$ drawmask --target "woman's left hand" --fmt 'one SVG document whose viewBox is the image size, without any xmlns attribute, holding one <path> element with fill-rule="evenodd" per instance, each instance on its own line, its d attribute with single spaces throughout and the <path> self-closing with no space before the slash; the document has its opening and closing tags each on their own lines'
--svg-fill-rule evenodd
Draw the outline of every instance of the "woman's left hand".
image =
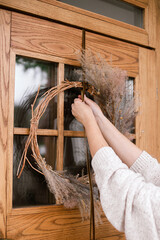
<svg viewBox="0 0 160 240">
<path fill-rule="evenodd" d="M 74 98 L 74 103 L 72 105 L 72 113 L 75 118 L 84 125 L 92 118 L 94 118 L 94 116 L 91 108 L 84 102 L 82 102 L 82 100 L 78 98 L 76 98 L 75 100 Z"/>
</svg>

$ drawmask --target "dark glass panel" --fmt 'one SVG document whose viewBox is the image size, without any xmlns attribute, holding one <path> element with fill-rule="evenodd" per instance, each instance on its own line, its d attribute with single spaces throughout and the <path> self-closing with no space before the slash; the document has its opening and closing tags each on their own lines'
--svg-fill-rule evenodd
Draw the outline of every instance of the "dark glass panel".
<svg viewBox="0 0 160 240">
<path fill-rule="evenodd" d="M 15 86 L 14 109 L 14 127 L 22 127 L 29 128 L 30 124 L 31 114 L 31 105 L 33 102 L 37 93 L 39 87 L 40 85 L 40 91 L 35 107 L 36 107 L 42 96 L 45 91 L 57 84 L 57 63 L 55 63 L 34 59 L 24 57 L 20 56 L 16 57 L 15 81 Z M 40 120 L 39 124 L 39 128 L 50 129 L 56 128 L 57 114 L 57 102 L 56 98 L 51 100 L 44 114 Z"/>
<path fill-rule="evenodd" d="M 73 127 L 75 126 L 71 124 L 74 118 L 71 112 L 71 106 L 74 101 L 74 99 L 78 97 L 79 94 L 81 94 L 81 89 L 77 88 L 73 88 L 64 92 L 64 129 L 67 130 L 83 131 L 83 128 L 79 123 L 78 127 L 80 127 L 79 130 Z M 79 81 L 78 74 L 75 73 L 76 70 L 80 69 L 80 68 L 69 65 L 65 65 L 65 79 L 68 79 L 70 81 Z"/>
<path fill-rule="evenodd" d="M 64 169 L 71 173 L 71 174 L 75 175 L 79 174 L 80 176 L 87 173 L 86 162 L 87 157 L 88 145 L 86 138 L 69 137 L 65 137 L 64 140 Z M 91 157 L 89 153 L 89 158 L 91 161 Z"/>
<path fill-rule="evenodd" d="M 77 1 L 73 0 L 58 0 L 60 1 L 77 7 L 106 16 L 123 22 L 142 28 L 143 28 L 143 16 L 144 12 L 142 8 L 135 6 L 123 1 L 119 0 L 81 0 Z"/>
<path fill-rule="evenodd" d="M 55 199 L 53 194 L 49 192 L 44 176 L 32 169 L 26 161 L 26 163 L 25 167 L 21 176 L 19 180 L 16 176 L 16 174 L 17 170 L 24 146 L 25 143 L 28 136 L 16 135 L 14 137 L 14 144 L 13 167 L 13 207 L 17 207 L 32 206 L 42 205 L 55 204 Z M 41 155 L 45 158 L 47 163 L 52 166 L 53 170 L 55 168 L 56 160 L 56 137 L 42 137 L 38 136 L 38 142 Z M 32 156 L 31 148 L 30 150 L 29 148 L 27 156 L 32 165 L 36 168 L 37 168 L 37 166 Z"/>
</svg>

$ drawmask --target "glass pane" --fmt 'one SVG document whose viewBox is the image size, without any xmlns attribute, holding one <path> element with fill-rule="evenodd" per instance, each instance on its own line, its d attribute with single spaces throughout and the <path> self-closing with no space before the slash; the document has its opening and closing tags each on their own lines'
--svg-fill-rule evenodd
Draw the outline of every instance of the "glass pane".
<svg viewBox="0 0 160 240">
<path fill-rule="evenodd" d="M 129 77 L 127 81 L 126 82 L 126 86 L 127 90 L 126 99 L 130 100 L 131 99 L 134 97 L 134 78 Z"/>
<path fill-rule="evenodd" d="M 26 163 L 25 167 L 21 176 L 19 180 L 16 176 L 16 174 L 17 170 L 24 146 L 27 136 L 18 135 L 14 135 L 14 144 L 13 167 L 13 207 L 35 206 L 40 205 L 44 205 L 55 204 L 55 199 L 53 194 L 49 192 L 44 176 L 32 169 L 26 161 Z M 40 150 L 41 155 L 45 158 L 47 163 L 52 166 L 53 169 L 55 169 L 56 159 L 56 137 L 42 137 L 38 136 L 38 142 Z M 29 149 L 28 152 L 27 156 L 32 165 L 36 168 L 37 168 L 37 166 L 32 156 L 31 155 L 31 149 Z"/>
<path fill-rule="evenodd" d="M 22 127 L 29 128 L 30 124 L 31 114 L 31 105 L 33 102 L 37 93 L 38 89 L 40 85 L 40 92 L 35 107 L 38 103 L 43 93 L 48 90 L 48 88 L 55 86 L 57 83 L 57 63 L 48 62 L 40 60 L 28 58 L 20 56 L 16 57 L 15 81 L 15 86 L 14 109 L 14 127 Z M 57 114 L 57 98 L 51 100 L 46 111 L 40 120 L 39 124 L 39 128 L 46 128 L 51 129 L 56 128 Z"/>
<path fill-rule="evenodd" d="M 87 172 L 86 164 L 87 154 L 88 144 L 86 138 L 72 137 L 65 137 L 64 140 L 64 169 L 71 173 L 71 174 L 75 175 L 79 174 L 80 176 L 86 174 Z M 89 159 L 91 159 L 90 153 L 89 155 Z"/>
<path fill-rule="evenodd" d="M 120 0 L 81 0 L 77 1 L 73 0 L 59 0 L 59 1 L 87 10 L 118 20 L 135 26 L 143 28 L 143 9 Z"/>
<path fill-rule="evenodd" d="M 134 97 L 135 85 L 134 87 L 135 79 L 130 77 L 129 76 L 128 81 L 126 81 L 127 94 L 126 95 L 126 100 L 132 100 Z M 135 131 L 135 121 L 134 121 L 131 132 L 129 133 L 133 134 L 137 133 Z M 136 144 L 136 139 L 133 139 L 132 142 Z"/>
<path fill-rule="evenodd" d="M 73 88 L 64 92 L 64 129 L 67 130 L 83 131 L 83 127 L 80 123 L 75 129 L 75 124 L 73 123 L 72 125 L 72 121 L 74 120 L 74 118 L 71 112 L 71 104 L 73 103 L 74 99 L 78 97 L 79 94 L 81 94 L 81 89 L 79 88 Z M 68 79 L 70 81 L 79 81 L 78 76 L 79 75 L 75 74 L 75 70 L 81 69 L 80 68 L 68 65 L 65 65 L 65 79 Z"/>
</svg>

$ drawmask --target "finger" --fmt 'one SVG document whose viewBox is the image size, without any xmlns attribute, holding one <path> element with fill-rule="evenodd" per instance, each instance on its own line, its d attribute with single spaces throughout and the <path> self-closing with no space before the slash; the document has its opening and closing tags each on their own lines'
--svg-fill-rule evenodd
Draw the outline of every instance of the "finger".
<svg viewBox="0 0 160 240">
<path fill-rule="evenodd" d="M 82 100 L 81 95 L 78 95 L 78 98 Z"/>
<path fill-rule="evenodd" d="M 82 100 L 78 98 L 75 98 L 74 100 L 74 104 L 76 102 L 82 102 Z"/>
<path fill-rule="evenodd" d="M 95 102 L 93 101 L 87 97 L 85 96 L 87 95 L 84 95 L 84 99 L 85 103 L 89 105 L 89 106 L 93 104 Z"/>
</svg>

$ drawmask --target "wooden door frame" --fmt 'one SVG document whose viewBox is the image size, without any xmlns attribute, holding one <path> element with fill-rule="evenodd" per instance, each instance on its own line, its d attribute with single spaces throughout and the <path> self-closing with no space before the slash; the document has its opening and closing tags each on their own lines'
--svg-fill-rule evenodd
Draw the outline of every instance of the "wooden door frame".
<svg viewBox="0 0 160 240">
<path fill-rule="evenodd" d="M 0 65 L 0 87 L 1 91 L 0 104 L 0 135 L 1 133 L 0 142 L 0 167 L 1 171 L 0 178 L 0 237 L 6 237 L 6 229 L 7 221 L 6 217 L 7 211 L 7 161 L 8 139 L 8 133 L 9 111 L 9 84 L 10 74 L 9 76 L 10 69 L 9 71 L 10 65 L 10 30 L 11 16 L 11 12 L 0 10 Z"/>
<path fill-rule="evenodd" d="M 122 40 L 132 42 L 147 47 L 155 48 L 155 54 L 152 49 L 148 53 L 141 48 L 140 55 L 143 63 L 140 70 L 141 78 L 143 77 L 143 83 L 146 84 L 146 79 L 153 78 L 156 91 L 150 104 L 151 109 L 153 102 L 157 101 L 158 97 L 158 88 L 160 84 L 160 71 L 159 67 L 160 59 L 160 46 L 159 42 L 160 34 L 160 24 L 158 25 L 160 18 L 160 7 L 158 1 L 146 0 L 138 1 L 140 0 L 124 0 L 141 7 L 145 9 L 146 14 L 145 21 L 145 29 L 140 29 L 121 22 L 97 15 L 97 14 L 85 12 L 74 7 L 67 6 L 63 4 L 60 6 L 58 2 L 48 4 L 49 0 L 31 0 L 33 1 L 27 0 L 22 1 L 20 0 L 0 0 L 0 4 L 5 10 L 5 8 L 23 12 L 39 17 L 66 23 L 70 25 L 96 32 L 102 34 L 111 36 Z M 9 93 L 8 91 L 9 79 L 14 76 L 9 76 L 11 66 L 9 59 L 13 59 L 10 56 L 10 30 L 11 12 L 4 10 L 0 10 L 0 21 L 4 26 L 3 31 L 0 24 L 0 45 L 2 50 L 1 53 L 1 63 L 0 67 L 1 71 L 1 79 L 0 84 L 1 88 L 6 90 L 5 95 L 3 95 L 3 99 L 0 100 L 1 106 L 0 110 L 4 119 L 1 119 L 1 135 L 3 135 L 3 139 L 0 143 L 0 167 L 2 170 L 1 174 L 0 189 L 1 193 L 0 198 L 0 208 L 1 212 L 0 217 L 0 237 L 5 238 L 6 236 L 6 231 L 7 199 L 7 171 L 11 171 L 11 167 L 6 165 L 9 153 L 7 153 L 7 149 L 11 148 L 10 144 L 8 140 L 11 136 L 11 131 L 8 130 L 10 115 L 8 109 L 11 103 L 9 99 Z M 150 138 L 150 131 L 149 129 L 143 138 L 144 132 L 143 128 L 137 125 L 140 130 L 138 138 L 139 143 L 138 145 L 142 147 L 146 145 L 145 139 Z M 154 119 L 156 119 L 155 114 L 160 120 L 160 112 L 157 108 L 160 104 L 158 100 L 158 104 L 155 105 L 154 112 Z M 143 75 L 144 73 L 143 64 L 147 64 L 148 72 L 151 68 L 152 76 Z M 120 30 L 120 32 L 116 31 L 111 31 L 111 26 L 117 26 Z M 160 128 L 160 124 L 155 120 L 153 121 L 156 122 L 157 132 Z M 158 142 L 158 153 L 152 153 L 160 157 L 159 149 L 160 144 Z M 58 57 L 54 57 L 60 62 L 64 62 L 65 60 Z M 156 143 L 154 139 L 155 147 L 151 146 L 151 153 L 155 149 Z M 157 133 L 155 131 L 151 134 L 155 133 L 158 141 L 160 137 L 157 137 Z M 89 23 L 86 27 L 84 23 L 87 20 Z M 84 20 L 82 22 L 78 21 L 79 17 Z M 74 25 L 72 20 L 73 16 L 75 20 Z M 156 64 L 156 69 L 153 68 L 153 64 Z M 144 96 L 147 92 L 147 89 L 144 90 Z M 143 121 L 142 119 L 138 119 L 139 123 Z M 148 124 L 144 127 L 148 129 L 149 125 Z M 139 88 L 143 91 L 143 85 Z M 43 54 L 39 54 L 40 59 Z M 143 59 L 143 54 L 147 57 Z M 148 111 L 146 107 L 144 111 Z M 150 64 L 150 58 L 152 59 Z M 137 81 L 138 83 L 138 76 Z"/>
<path fill-rule="evenodd" d="M 156 0 L 122 0 L 144 9 L 144 29 L 107 17 L 85 10 L 54 0 L 0 0 L 0 6 L 9 8 L 10 9 L 27 13 L 32 14 L 36 16 L 58 21 L 67 24 L 84 29 L 111 36 L 127 41 L 145 46 L 148 46 L 154 48 L 156 45 L 156 34 L 155 36 L 156 28 L 156 14 L 155 16 L 156 8 Z"/>
</svg>

